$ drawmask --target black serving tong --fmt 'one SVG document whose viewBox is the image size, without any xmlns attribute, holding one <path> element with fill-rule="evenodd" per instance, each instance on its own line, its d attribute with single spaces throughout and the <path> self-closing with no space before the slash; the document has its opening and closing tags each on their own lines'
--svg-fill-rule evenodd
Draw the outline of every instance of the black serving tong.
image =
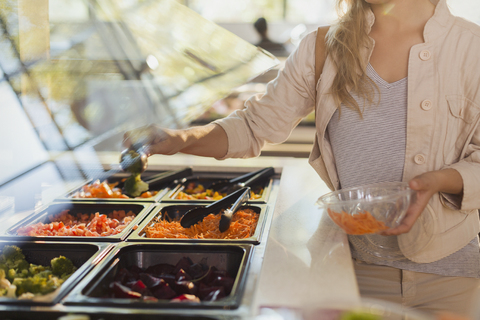
<svg viewBox="0 0 480 320">
<path fill-rule="evenodd" d="M 226 209 L 234 205 L 237 207 L 246 202 L 250 197 L 250 193 L 251 189 L 249 187 L 245 187 L 234 192 L 221 199 L 214 202 L 206 206 L 202 207 L 197 207 L 190 210 L 185 213 L 180 221 L 181 227 L 187 228 L 201 221 L 208 215 L 211 213 L 217 213 L 222 209 Z M 236 208 L 229 209 L 234 212 Z M 228 226 L 230 224 L 228 221 Z"/>
<path fill-rule="evenodd" d="M 273 167 L 268 167 L 263 169 L 240 176 L 229 180 L 223 180 L 216 182 L 212 183 L 212 185 L 208 188 L 219 193 L 230 193 L 242 188 L 246 187 L 250 187 L 259 181 L 266 178 L 273 176 L 275 172 Z M 244 181 L 248 176 L 248 180 Z"/>
<path fill-rule="evenodd" d="M 150 189 L 150 185 L 155 184 L 160 184 L 169 182 L 189 176 L 193 174 L 192 168 L 188 167 L 183 169 L 178 170 L 174 170 L 168 171 L 153 175 L 145 179 L 144 181 L 149 187 Z M 124 188 L 123 190 L 124 193 L 128 194 Z"/>
<path fill-rule="evenodd" d="M 192 167 L 188 167 L 183 169 L 178 170 L 174 170 L 168 171 L 153 175 L 147 178 L 145 178 L 144 182 L 148 183 L 149 185 L 153 183 L 163 183 L 172 181 L 193 175 Z"/>
</svg>

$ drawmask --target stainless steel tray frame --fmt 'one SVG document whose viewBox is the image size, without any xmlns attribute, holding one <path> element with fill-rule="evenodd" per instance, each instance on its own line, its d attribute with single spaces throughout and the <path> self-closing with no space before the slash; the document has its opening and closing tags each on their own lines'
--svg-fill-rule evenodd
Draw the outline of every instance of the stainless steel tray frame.
<svg viewBox="0 0 480 320">
<path fill-rule="evenodd" d="M 262 260 L 266 245 L 266 240 L 269 233 L 268 229 L 271 222 L 279 186 L 279 176 L 274 176 L 271 192 L 266 205 L 271 212 L 266 215 L 265 229 L 260 238 L 260 243 L 256 245 L 246 245 L 253 247 L 248 258 L 249 262 L 245 271 L 243 299 L 238 309 L 223 309 L 209 308 L 201 309 L 141 308 L 130 306 L 126 308 L 120 308 L 116 306 L 104 306 L 87 303 L 71 303 L 76 296 L 76 292 L 97 275 L 99 270 L 108 257 L 104 256 L 93 268 L 60 302 L 52 306 L 4 305 L 0 304 L 0 318 L 31 320 L 43 319 L 50 320 L 55 320 L 64 315 L 73 314 L 87 314 L 94 320 L 122 320 L 131 319 L 133 313 L 135 319 L 144 320 L 161 318 L 175 320 L 198 319 L 203 320 L 239 320 L 250 315 L 249 309 L 253 304 L 256 280 L 260 273 Z M 93 243 L 109 246 L 112 250 L 120 245 L 142 244 L 138 242 L 117 242 L 109 243 Z M 215 245 L 230 245 L 222 243 L 191 243 L 188 245 L 194 248 Z M 223 178 L 227 174 L 223 172 L 210 172 L 213 177 Z M 171 245 L 186 245 L 176 242 L 160 242 L 158 246 Z M 10 236 L 5 238 L 9 242 L 20 240 Z M 156 205 L 176 205 L 175 201 L 168 203 L 161 203 Z M 55 237 L 51 239 L 48 243 L 54 243 Z M 71 240 L 80 240 L 78 236 Z M 99 238 L 89 239 L 93 242 Z M 42 241 L 32 241 L 32 243 L 38 242 L 42 243 Z M 147 244 L 157 244 L 152 241 Z M 114 251 L 109 251 L 111 255 Z M 69 240 L 68 244 L 73 243 Z"/>
<path fill-rule="evenodd" d="M 208 182 L 207 183 L 206 189 L 209 186 L 208 181 L 211 183 L 218 180 L 220 178 L 206 175 L 206 176 L 199 175 L 194 177 L 189 177 L 173 182 L 171 186 L 166 191 L 163 195 L 159 202 L 171 202 L 178 203 L 191 202 L 210 203 L 216 201 L 214 200 L 199 199 L 191 200 L 179 199 L 175 199 L 176 195 L 181 191 L 182 191 L 186 183 L 195 180 Z M 249 203 L 260 203 L 264 204 L 267 203 L 271 192 L 273 180 L 275 178 L 270 178 L 265 184 L 264 189 L 262 195 L 259 199 L 249 200 Z"/>
<path fill-rule="evenodd" d="M 115 246 L 107 243 L 86 243 L 44 242 L 36 241 L 32 242 L 22 241 L 0 241 L 0 249 L 7 245 L 15 245 L 21 248 L 28 262 L 45 266 L 50 264 L 50 260 L 61 255 L 71 259 L 77 269 L 62 285 L 59 289 L 49 295 L 47 299 L 41 300 L 31 300 L 27 299 L 23 300 L 4 298 L 0 298 L 0 305 L 17 306 L 54 305 L 59 302 L 66 294 L 80 282 L 82 278 L 88 274 Z"/>
<path fill-rule="evenodd" d="M 166 313 L 170 309 L 176 310 L 181 309 L 235 309 L 239 307 L 243 294 L 246 276 L 254 250 L 254 246 L 246 244 L 240 245 L 214 244 L 192 244 L 188 245 L 175 243 L 128 243 L 124 242 L 116 245 L 97 267 L 75 287 L 65 299 L 64 303 L 66 306 L 73 305 L 87 305 L 93 307 L 108 307 L 138 309 L 164 309 Z M 116 269 L 135 262 L 140 267 L 146 267 L 159 263 L 169 263 L 175 265 L 179 259 L 186 256 L 190 257 L 194 263 L 206 257 L 209 265 L 214 265 L 219 269 L 231 271 L 236 270 L 235 281 L 230 295 L 220 300 L 211 302 L 203 301 L 199 303 L 185 302 L 173 303 L 163 299 L 156 302 L 147 302 L 134 299 L 121 299 L 92 297 L 88 294 L 94 291 L 101 283 L 111 281 Z"/>
<path fill-rule="evenodd" d="M 97 179 L 91 179 L 75 187 L 64 195 L 54 200 L 57 201 L 89 202 L 94 201 L 133 202 L 159 202 L 165 195 L 169 190 L 169 186 L 171 186 L 172 182 L 168 183 L 163 183 L 161 188 L 159 188 L 158 192 L 155 196 L 148 198 L 130 198 L 126 199 L 122 198 L 74 198 L 70 197 L 76 192 L 79 191 L 82 187 L 95 181 Z M 127 173 L 117 173 L 105 178 L 101 182 L 104 180 L 115 182 L 118 179 L 126 178 L 131 174 Z M 168 171 L 167 170 L 163 171 L 147 171 L 145 172 L 153 172 L 152 175 Z M 147 176 L 141 178 L 148 178 L 148 174 Z"/>
<path fill-rule="evenodd" d="M 162 219 L 162 210 L 166 208 L 185 207 L 185 211 L 192 208 L 205 206 L 205 203 L 161 203 L 157 205 L 143 221 L 136 230 L 135 230 L 125 239 L 129 242 L 164 242 L 187 243 L 228 243 L 232 244 L 243 243 L 259 244 L 267 219 L 269 208 L 266 204 L 248 204 L 241 208 L 251 208 L 259 213 L 259 218 L 255 232 L 252 236 L 244 239 L 195 239 L 173 238 L 145 238 L 145 228 L 153 224 L 157 221 Z"/>
<path fill-rule="evenodd" d="M 0 236 L 0 240 L 19 241 L 51 241 L 96 242 L 114 242 L 123 241 L 147 216 L 154 206 L 153 203 L 143 202 L 91 202 L 79 202 L 66 201 L 62 202 L 54 202 L 41 208 L 8 229 L 5 234 Z M 83 213 L 94 213 L 100 210 L 102 212 L 110 212 L 114 210 L 124 210 L 127 212 L 130 210 L 136 212 L 136 217 L 127 225 L 123 231 L 115 235 L 102 237 L 48 236 L 23 236 L 15 234 L 20 227 L 31 225 L 40 222 L 44 222 L 48 216 L 59 213 L 66 209 L 71 209 Z"/>
</svg>

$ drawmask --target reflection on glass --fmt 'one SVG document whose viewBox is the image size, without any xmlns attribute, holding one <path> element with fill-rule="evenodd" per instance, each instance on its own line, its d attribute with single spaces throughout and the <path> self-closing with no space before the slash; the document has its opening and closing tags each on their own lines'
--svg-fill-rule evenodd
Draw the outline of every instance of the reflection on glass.
<svg viewBox="0 0 480 320">
<path fill-rule="evenodd" d="M 324 25 L 331 24 L 338 18 L 337 14 L 335 10 L 335 0 L 298 0 L 294 1 L 287 1 L 286 20 L 290 22 L 297 23 L 301 23 L 305 24 L 310 23 L 320 25 Z"/>
<path fill-rule="evenodd" d="M 284 19 L 284 12 L 285 0 L 265 0 L 261 1 L 255 0 L 188 0 L 188 6 L 208 19 L 217 22 L 244 22 L 253 23 L 258 18 L 263 16 L 269 21 L 278 21 Z M 314 0 L 318 2 L 320 0 Z"/>
<path fill-rule="evenodd" d="M 94 1 L 71 0 L 67 11 L 64 2 L 41 0 L 34 9 L 26 6 L 27 1 L 16 1 L 10 0 L 5 2 L 5 9 L 0 16 L 2 26 L 0 60 L 2 68 L 11 78 L 10 84 L 21 100 L 24 108 L 48 150 L 65 150 L 72 149 L 101 135 L 117 133 L 119 127 L 132 127 L 153 121 L 167 127 L 184 127 L 201 114 L 215 101 L 224 96 L 233 88 L 275 65 L 276 59 L 172 0 L 150 1 L 133 0 L 125 1 L 98 0 Z M 40 20 L 39 15 L 50 15 L 50 21 Z M 48 39 L 48 45 L 41 44 L 35 38 Z"/>
<path fill-rule="evenodd" d="M 99 160 L 98 151 L 119 151 L 124 130 L 151 122 L 167 127 L 175 128 L 187 126 L 218 100 L 235 88 L 276 65 L 277 61 L 274 57 L 260 50 L 173 0 L 1 0 L 0 5 L 0 124 L 2 132 L 0 143 L 0 196 L 15 197 L 15 211 L 31 210 L 39 203 L 45 204 L 60 196 L 73 184 L 104 175 L 104 164 Z"/>
<path fill-rule="evenodd" d="M 31 123 L 23 111 L 15 94 L 6 80 L 0 83 L 0 94 L 1 98 L 0 109 L 0 130 L 2 139 L 0 143 L 0 184 L 5 182 L 41 163 L 48 159 L 48 155 L 41 142 Z"/>
<path fill-rule="evenodd" d="M 142 80 L 152 83 L 151 89 L 158 93 L 159 103 L 154 106 L 160 122 L 163 126 L 184 126 L 199 116 L 215 101 L 224 96 L 233 88 L 244 83 L 255 75 L 276 65 L 275 59 L 224 29 L 209 21 L 174 1 L 145 1 L 123 6 L 117 6 L 115 11 L 111 9 L 119 2 L 104 0 L 100 2 L 103 15 L 110 21 L 119 15 L 124 24 L 116 24 L 117 30 L 124 30 L 125 42 L 129 47 L 123 51 L 134 63 L 139 55 L 146 58 L 144 65 L 139 67 L 149 69 L 141 74 Z"/>
</svg>

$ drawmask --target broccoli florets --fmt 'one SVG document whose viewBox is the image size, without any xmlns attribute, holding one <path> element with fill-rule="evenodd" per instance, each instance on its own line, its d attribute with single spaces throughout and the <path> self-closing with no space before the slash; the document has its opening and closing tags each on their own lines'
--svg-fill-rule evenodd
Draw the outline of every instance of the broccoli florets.
<svg viewBox="0 0 480 320">
<path fill-rule="evenodd" d="M 56 290 L 65 281 L 57 276 L 53 276 L 51 270 L 46 270 L 37 274 L 32 277 L 24 278 L 15 278 L 12 284 L 16 286 L 16 296 L 18 297 L 26 293 L 31 293 L 35 295 L 42 295 L 47 294 Z"/>
<path fill-rule="evenodd" d="M 19 296 L 25 293 L 29 292 L 35 294 L 45 294 L 53 291 L 58 287 L 55 286 L 45 278 L 33 277 L 28 278 L 17 278 L 13 281 L 13 285 L 15 285 L 17 289 L 16 290 L 16 295 Z"/>
<path fill-rule="evenodd" d="M 2 270 L 6 273 L 7 273 L 9 269 L 7 265 L 4 263 L 0 263 L 0 270 Z M 1 254 L 0 257 L 2 257 Z"/>
<path fill-rule="evenodd" d="M 0 257 L 0 262 L 5 262 L 9 260 L 12 261 L 21 260 L 25 260 L 25 256 L 23 255 L 22 250 L 18 247 L 13 245 L 8 247 L 8 245 L 3 248 L 2 253 L 3 258 Z"/>
<path fill-rule="evenodd" d="M 19 273 L 24 271 L 28 273 L 30 265 L 26 260 L 20 260 L 22 261 L 17 260 L 16 266 L 13 267 L 16 268 L 18 274 Z"/>
<path fill-rule="evenodd" d="M 29 274 L 31 275 L 35 275 L 41 272 L 45 271 L 45 266 L 38 265 L 32 264 L 30 264 L 29 269 Z"/>
<path fill-rule="evenodd" d="M 148 191 L 149 187 L 149 185 L 143 181 L 142 182 L 140 173 L 131 173 L 133 174 L 129 177 L 127 179 L 124 183 L 124 190 L 126 194 L 132 197 L 138 197 L 144 192 Z"/>
<path fill-rule="evenodd" d="M 32 283 L 31 279 L 17 278 L 15 278 L 12 283 L 12 284 L 16 286 L 16 296 L 18 296 L 26 292 L 31 292 L 32 288 Z"/>
<path fill-rule="evenodd" d="M 32 276 L 35 277 L 49 279 L 51 277 L 52 273 L 52 271 L 50 270 L 47 270 L 40 272 Z"/>
<path fill-rule="evenodd" d="M 9 269 L 7 274 L 6 277 L 7 279 L 12 280 L 15 278 L 16 274 L 16 270 L 12 269 Z"/>
<path fill-rule="evenodd" d="M 6 271 L 10 269 L 16 270 L 16 272 L 20 272 L 25 269 L 29 269 L 29 263 L 25 259 L 25 257 L 20 248 L 16 246 L 5 246 L 2 251 L 2 253 L 0 256 L 0 268 Z"/>
<path fill-rule="evenodd" d="M 51 268 L 39 265 L 31 264 L 26 261 L 21 249 L 15 246 L 5 246 L 0 257 L 0 297 L 5 296 L 11 298 L 20 297 L 28 297 L 32 295 L 43 295 L 51 292 L 58 288 L 76 269 L 71 260 L 63 256 L 60 256 L 51 260 Z"/>
<path fill-rule="evenodd" d="M 76 269 L 71 260 L 63 256 L 58 257 L 51 260 L 52 273 L 57 276 L 61 277 L 63 276 L 72 274 Z"/>
</svg>

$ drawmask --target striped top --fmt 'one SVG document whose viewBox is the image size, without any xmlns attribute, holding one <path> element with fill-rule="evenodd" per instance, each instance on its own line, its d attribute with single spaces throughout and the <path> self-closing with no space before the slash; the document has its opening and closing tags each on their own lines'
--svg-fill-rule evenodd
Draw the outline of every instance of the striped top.
<svg viewBox="0 0 480 320">
<path fill-rule="evenodd" d="M 362 120 L 358 112 L 344 106 L 335 112 L 327 128 L 334 155 L 341 188 L 346 188 L 373 183 L 396 181 L 402 181 L 403 169 L 405 159 L 407 108 L 407 77 L 390 84 L 382 79 L 369 63 L 367 67 L 367 74 L 377 85 L 380 91 L 380 96 L 376 92 L 375 101 L 381 96 L 380 104 L 364 107 Z M 356 96 L 352 95 L 361 107 L 364 102 Z"/>
<path fill-rule="evenodd" d="M 332 147 L 341 188 L 346 188 L 375 183 L 402 181 L 405 158 L 407 113 L 407 77 L 390 84 L 381 78 L 370 64 L 367 67 L 367 74 L 377 85 L 379 90 L 375 92 L 375 104 L 371 106 L 365 106 L 363 100 L 354 94 L 352 96 L 363 109 L 362 119 L 358 112 L 342 105 L 341 109 L 335 112 L 327 127 L 327 131 Z M 430 273 L 448 276 L 459 276 L 480 278 L 480 259 L 478 239 L 476 237 L 465 247 L 453 254 L 435 262 L 424 264 L 419 264 L 404 258 L 397 260 L 383 259 L 369 254 L 356 247 L 351 240 L 352 257 L 366 262 L 420 272 Z M 379 245 L 399 251 L 397 239 L 395 236 L 381 237 Z"/>
</svg>

